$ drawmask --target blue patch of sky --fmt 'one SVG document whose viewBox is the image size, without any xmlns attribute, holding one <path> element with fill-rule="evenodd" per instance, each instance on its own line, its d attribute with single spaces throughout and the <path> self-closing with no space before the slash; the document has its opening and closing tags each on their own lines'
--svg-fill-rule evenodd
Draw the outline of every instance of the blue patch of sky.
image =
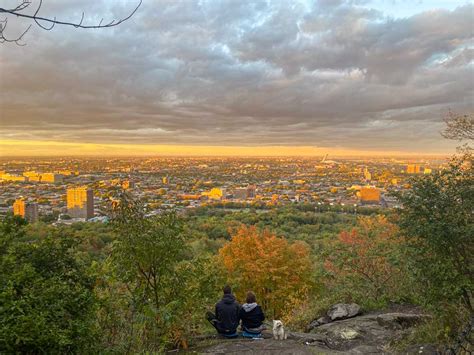
<svg viewBox="0 0 474 355">
<path fill-rule="evenodd" d="M 443 9 L 452 11 L 458 7 L 468 4 L 473 4 L 474 1 L 462 0 L 373 0 L 368 2 L 363 6 L 376 9 L 384 13 L 385 16 L 396 18 L 406 18 L 422 12 L 435 10 L 439 9 Z"/>
</svg>

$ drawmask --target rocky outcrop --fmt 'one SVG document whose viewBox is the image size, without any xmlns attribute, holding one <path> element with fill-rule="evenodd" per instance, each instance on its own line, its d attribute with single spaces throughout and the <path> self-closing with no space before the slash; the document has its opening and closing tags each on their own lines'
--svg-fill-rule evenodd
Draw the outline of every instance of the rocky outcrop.
<svg viewBox="0 0 474 355">
<path fill-rule="evenodd" d="M 309 331 L 321 325 L 329 323 L 337 320 L 341 320 L 357 316 L 361 313 L 361 307 L 355 303 L 347 304 L 340 303 L 334 305 L 327 311 L 326 315 L 315 320 L 310 323 L 307 329 Z"/>
<path fill-rule="evenodd" d="M 329 349 L 344 351 L 351 353 L 381 353 L 391 341 L 401 337 L 407 329 L 420 323 L 429 316 L 422 314 L 400 313 L 370 313 L 364 315 L 358 316 L 321 325 L 312 329 L 311 333 L 316 334 L 325 338 L 325 342 Z"/>
<path fill-rule="evenodd" d="M 317 320 L 318 324 L 306 333 L 289 332 L 287 340 L 282 341 L 272 339 L 271 330 L 263 332 L 264 338 L 257 340 L 240 339 L 230 340 L 222 340 L 211 346 L 194 350 L 198 353 L 227 354 L 310 354 L 314 353 L 323 354 L 379 354 L 390 353 L 389 345 L 392 341 L 400 338 L 410 331 L 412 327 L 417 325 L 430 317 L 413 307 L 401 307 L 395 311 L 377 312 L 372 312 L 361 315 L 361 308 L 355 304 L 337 304 L 330 308 L 324 317 L 324 322 Z M 437 354 L 436 349 L 428 345 L 422 345 L 407 350 L 407 354 Z"/>
</svg>

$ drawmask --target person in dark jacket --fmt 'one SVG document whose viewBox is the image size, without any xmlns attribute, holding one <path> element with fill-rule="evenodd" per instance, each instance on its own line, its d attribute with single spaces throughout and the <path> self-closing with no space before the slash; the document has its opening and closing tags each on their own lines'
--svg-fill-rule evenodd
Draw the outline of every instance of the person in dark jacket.
<svg viewBox="0 0 474 355">
<path fill-rule="evenodd" d="M 242 322 L 242 326 L 243 330 L 253 333 L 260 333 L 263 329 L 263 323 L 265 316 L 263 312 L 261 307 L 257 304 L 255 295 L 252 291 L 248 291 L 246 297 L 246 303 L 244 303 L 240 309 L 239 316 Z"/>
<path fill-rule="evenodd" d="M 218 333 L 227 336 L 237 336 L 237 328 L 239 324 L 239 315 L 240 305 L 236 300 L 233 294 L 230 286 L 226 285 L 223 289 L 224 294 L 221 300 L 216 304 L 215 309 L 215 315 L 210 312 L 207 313 L 207 318 L 210 323 L 215 327 Z"/>
</svg>

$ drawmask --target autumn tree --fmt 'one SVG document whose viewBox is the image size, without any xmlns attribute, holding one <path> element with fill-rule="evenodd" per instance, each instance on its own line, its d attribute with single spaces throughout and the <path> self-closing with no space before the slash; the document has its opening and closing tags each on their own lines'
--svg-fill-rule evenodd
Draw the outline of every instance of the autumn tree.
<svg viewBox="0 0 474 355">
<path fill-rule="evenodd" d="M 379 302 L 388 296 L 393 296 L 400 286 L 400 279 L 402 275 L 399 260 L 400 246 L 403 240 L 397 237 L 397 227 L 388 221 L 385 216 L 380 215 L 375 217 L 360 217 L 357 226 L 349 231 L 342 231 L 336 240 L 332 240 L 328 243 L 325 255 L 324 268 L 327 273 L 326 286 L 333 290 L 339 290 L 345 298 L 364 298 L 369 301 Z"/>
<path fill-rule="evenodd" d="M 286 239 L 277 237 L 267 230 L 260 230 L 253 226 L 243 225 L 232 232 L 232 239 L 219 250 L 219 259 L 224 268 L 228 281 L 234 286 L 238 299 L 243 300 L 246 292 L 250 290 L 255 292 L 259 301 L 266 312 L 275 317 L 283 316 L 295 305 L 306 299 L 310 288 L 311 280 L 311 265 L 309 247 L 303 242 L 289 243 Z"/>
</svg>

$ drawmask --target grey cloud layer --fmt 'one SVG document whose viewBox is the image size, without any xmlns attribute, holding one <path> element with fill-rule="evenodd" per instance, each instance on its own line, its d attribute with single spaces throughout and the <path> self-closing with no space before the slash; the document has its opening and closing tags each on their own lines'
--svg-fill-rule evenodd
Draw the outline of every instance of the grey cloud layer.
<svg viewBox="0 0 474 355">
<path fill-rule="evenodd" d="M 307 145 L 336 146 L 357 149 L 396 149 L 439 150 L 450 145 L 439 139 L 441 115 L 449 109 L 463 111 L 473 111 L 473 5 L 463 5 L 453 11 L 433 10 L 402 19 L 389 18 L 379 11 L 355 1 L 320 1 L 313 4 L 283 1 L 146 1 L 133 19 L 114 29 L 89 32 L 66 28 L 46 32 L 36 29 L 28 33 L 26 47 L 2 46 L 0 52 L 2 134 L 3 138 L 38 139 L 118 143 L 268 145 Z M 73 18 L 82 12 L 120 17 L 133 4 L 125 2 L 114 8 L 111 1 L 93 2 L 86 9 L 83 1 L 66 2 L 45 0 L 44 13 Z M 95 14 L 87 20 L 98 21 Z"/>
</svg>

